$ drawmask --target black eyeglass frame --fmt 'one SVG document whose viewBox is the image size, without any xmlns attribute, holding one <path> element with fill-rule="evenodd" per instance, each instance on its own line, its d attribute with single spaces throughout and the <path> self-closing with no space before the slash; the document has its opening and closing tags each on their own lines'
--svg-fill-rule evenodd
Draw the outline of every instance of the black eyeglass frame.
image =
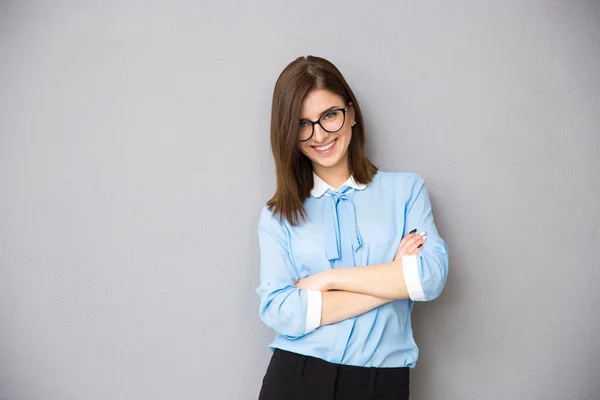
<svg viewBox="0 0 600 400">
<path fill-rule="evenodd" d="M 315 121 L 311 121 L 307 119 L 303 119 L 299 122 L 303 122 L 303 121 L 311 123 L 311 127 L 312 131 L 310 136 L 306 139 L 302 140 L 298 138 L 298 141 L 303 142 L 310 140 L 314 134 L 314 127 L 317 123 L 324 130 L 329 133 L 334 133 L 342 129 L 345 123 L 345 119 L 347 110 L 348 110 L 348 106 L 342 107 L 332 109 L 325 112 L 319 119 Z M 336 130 L 332 131 L 328 130 L 321 124 L 321 120 L 324 116 L 333 111 L 339 111 L 339 110 L 343 111 L 343 121 L 340 127 Z"/>
</svg>

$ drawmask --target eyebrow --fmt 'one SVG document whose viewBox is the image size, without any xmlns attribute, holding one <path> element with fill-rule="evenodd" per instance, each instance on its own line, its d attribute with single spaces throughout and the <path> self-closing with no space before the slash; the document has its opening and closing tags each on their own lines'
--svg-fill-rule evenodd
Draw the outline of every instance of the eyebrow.
<svg viewBox="0 0 600 400">
<path fill-rule="evenodd" d="M 320 117 L 319 118 L 324 114 L 329 111 L 333 109 L 340 108 L 344 108 L 344 106 L 334 105 L 324 110 L 320 113 Z M 300 118 L 301 122 L 303 120 L 308 120 L 308 118 Z"/>
</svg>

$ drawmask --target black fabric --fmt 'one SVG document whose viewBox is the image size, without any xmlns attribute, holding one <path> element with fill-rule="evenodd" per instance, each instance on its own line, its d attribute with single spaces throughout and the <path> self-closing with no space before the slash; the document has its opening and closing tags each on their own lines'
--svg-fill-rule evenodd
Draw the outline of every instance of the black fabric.
<svg viewBox="0 0 600 400">
<path fill-rule="evenodd" d="M 409 379 L 410 367 L 388 368 L 360 367 L 330 363 L 324 360 L 279 349 L 275 349 L 265 374 L 259 396 L 259 400 L 365 400 L 369 399 L 388 400 L 409 400 Z"/>
</svg>

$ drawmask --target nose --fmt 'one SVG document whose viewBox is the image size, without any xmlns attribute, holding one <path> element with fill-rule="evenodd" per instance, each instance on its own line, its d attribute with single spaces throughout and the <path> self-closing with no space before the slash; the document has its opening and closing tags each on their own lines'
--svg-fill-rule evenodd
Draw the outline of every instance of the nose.
<svg viewBox="0 0 600 400">
<path fill-rule="evenodd" d="M 314 130 L 313 139 L 315 142 L 321 143 L 327 140 L 328 135 L 329 133 L 322 128 L 319 124 L 315 124 L 314 126 Z"/>
</svg>

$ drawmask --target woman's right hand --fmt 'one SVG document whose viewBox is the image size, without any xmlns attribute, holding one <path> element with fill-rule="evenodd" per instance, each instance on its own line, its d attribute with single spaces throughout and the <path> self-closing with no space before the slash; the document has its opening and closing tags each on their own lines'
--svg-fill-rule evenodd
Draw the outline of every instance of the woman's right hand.
<svg viewBox="0 0 600 400">
<path fill-rule="evenodd" d="M 410 232 L 402 238 L 395 256 L 393 261 L 400 260 L 403 255 L 415 255 L 419 253 L 422 249 L 424 243 L 426 239 L 426 232 L 416 233 L 416 230 Z"/>
</svg>

